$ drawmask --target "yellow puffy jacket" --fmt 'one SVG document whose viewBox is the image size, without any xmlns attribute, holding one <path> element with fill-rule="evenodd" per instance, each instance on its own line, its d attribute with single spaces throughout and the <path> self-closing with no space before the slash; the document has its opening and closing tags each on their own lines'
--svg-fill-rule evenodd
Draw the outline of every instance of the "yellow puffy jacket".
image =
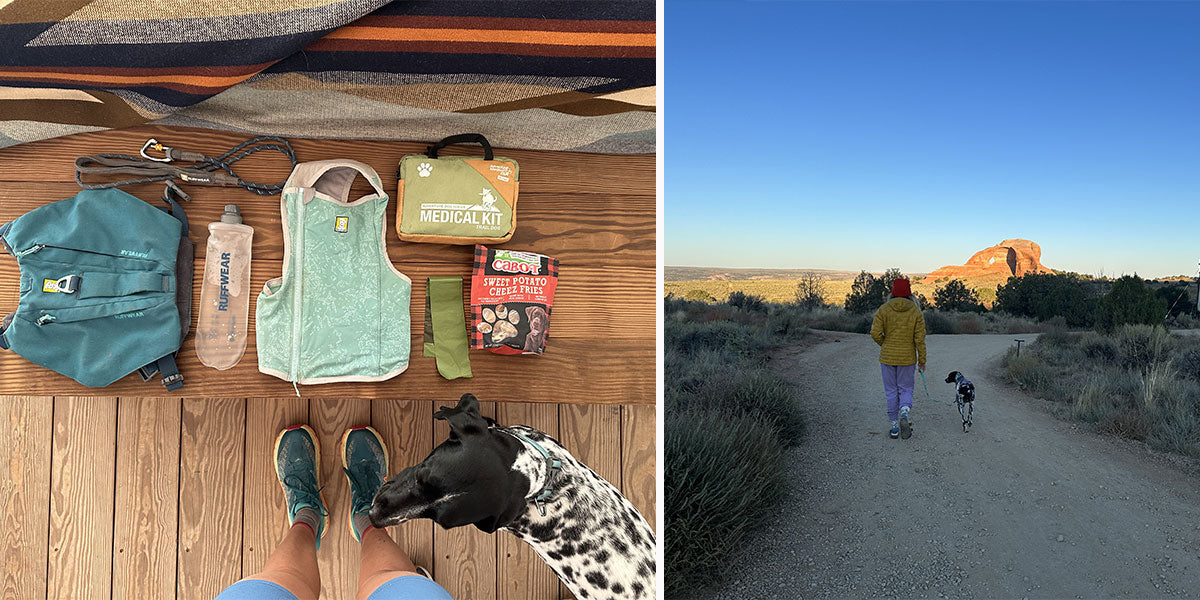
<svg viewBox="0 0 1200 600">
<path fill-rule="evenodd" d="M 871 331 L 871 335 L 875 342 L 881 346 L 879 360 L 882 364 L 900 366 L 926 362 L 925 326 L 922 314 L 913 301 L 908 298 L 897 297 L 890 300 L 876 311 Z"/>
</svg>

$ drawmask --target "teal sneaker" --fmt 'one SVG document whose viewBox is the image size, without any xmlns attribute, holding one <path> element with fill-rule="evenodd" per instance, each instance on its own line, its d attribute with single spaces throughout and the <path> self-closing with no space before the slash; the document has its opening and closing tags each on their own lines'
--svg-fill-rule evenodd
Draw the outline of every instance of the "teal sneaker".
<svg viewBox="0 0 1200 600">
<path fill-rule="evenodd" d="M 351 500 L 348 506 L 348 514 L 347 523 L 355 539 L 361 542 L 362 533 L 370 523 L 368 516 L 376 492 L 388 478 L 388 455 L 385 443 L 377 431 L 369 426 L 363 425 L 350 428 L 344 434 L 342 440 L 342 449 L 343 469 L 349 481 Z"/>
<path fill-rule="evenodd" d="M 895 439 L 899 437 L 900 433 L 900 426 L 898 421 L 891 421 L 891 428 L 889 434 L 891 438 Z"/>
<path fill-rule="evenodd" d="M 313 430 L 308 425 L 295 425 L 285 428 L 279 433 L 275 445 L 275 464 L 277 477 L 284 492 L 288 510 L 289 525 L 294 525 L 297 512 L 304 508 L 311 508 L 320 518 L 315 532 L 316 538 L 316 546 L 319 550 L 320 543 L 328 524 L 328 511 L 321 495 L 322 488 L 319 475 L 320 455 L 319 443 Z"/>
<path fill-rule="evenodd" d="M 912 434 L 912 424 L 908 407 L 902 407 L 900 417 L 900 435 L 902 439 L 908 439 Z"/>
</svg>

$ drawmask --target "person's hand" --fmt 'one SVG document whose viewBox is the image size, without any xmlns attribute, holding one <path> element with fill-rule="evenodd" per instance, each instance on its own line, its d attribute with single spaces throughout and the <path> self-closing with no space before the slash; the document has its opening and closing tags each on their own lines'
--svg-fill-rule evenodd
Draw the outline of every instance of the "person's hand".
<svg viewBox="0 0 1200 600">
<path fill-rule="evenodd" d="M 925 371 L 925 365 L 926 364 L 922 363 L 918 365 L 919 372 L 924 373 Z"/>
</svg>

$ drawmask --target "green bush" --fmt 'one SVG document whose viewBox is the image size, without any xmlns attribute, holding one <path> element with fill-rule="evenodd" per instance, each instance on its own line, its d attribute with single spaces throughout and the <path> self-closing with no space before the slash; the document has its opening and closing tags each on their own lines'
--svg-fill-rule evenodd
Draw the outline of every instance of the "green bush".
<svg viewBox="0 0 1200 600">
<path fill-rule="evenodd" d="M 733 307 L 752 312 L 765 312 L 768 306 L 764 298 L 760 296 L 746 294 L 741 291 L 734 291 L 728 296 L 727 304 Z"/>
<path fill-rule="evenodd" d="M 698 289 L 694 289 L 687 292 L 684 299 L 709 303 L 717 301 L 714 297 L 706 291 Z"/>
<path fill-rule="evenodd" d="M 1121 325 L 1130 324 L 1143 324 L 1148 325 L 1163 324 L 1167 311 L 1167 303 L 1146 286 L 1143 280 L 1135 276 L 1124 276 L 1116 280 L 1111 289 L 1099 302 L 1096 312 L 1096 328 L 1109 333 Z"/>
<path fill-rule="evenodd" d="M 965 285 L 963 281 L 958 279 L 953 279 L 935 291 L 934 300 L 939 310 L 966 312 L 983 312 L 984 308 L 979 299 L 978 293 Z"/>
<path fill-rule="evenodd" d="M 1112 338 L 1100 335 L 1094 332 L 1086 332 L 1080 339 L 1078 343 L 1080 349 L 1088 358 L 1105 363 L 1111 363 L 1115 361 L 1119 358 L 1119 350 L 1116 343 Z"/>
<path fill-rule="evenodd" d="M 687 598 L 695 594 L 697 588 L 723 577 L 732 563 L 730 554 L 748 542 L 747 535 L 775 515 L 775 506 L 782 497 L 785 470 L 782 458 L 782 446 L 771 426 L 749 417 L 724 414 L 718 411 L 690 411 L 673 414 L 664 424 L 664 488 L 666 597 Z"/>
<path fill-rule="evenodd" d="M 1094 299 L 1089 296 L 1085 282 L 1075 274 L 1031 274 L 1009 279 L 1003 286 L 998 287 L 994 310 L 1041 320 L 1047 320 L 1061 315 L 1070 327 L 1090 326 L 1094 320 Z"/>
<path fill-rule="evenodd" d="M 927 334 L 951 334 L 955 333 L 955 325 L 947 316 L 935 311 L 928 311 L 923 314 Z"/>
<path fill-rule="evenodd" d="M 978 334 L 982 333 L 982 326 L 978 317 L 973 314 L 965 314 L 958 317 L 954 325 L 954 333 L 961 334 Z"/>
<path fill-rule="evenodd" d="M 1050 388 L 1055 376 L 1053 369 L 1030 352 L 1017 356 L 1010 350 L 1006 367 L 1008 375 L 1011 379 L 1025 389 L 1036 395 L 1044 395 Z"/>
<path fill-rule="evenodd" d="M 664 346 L 674 348 L 688 355 L 694 355 L 705 349 L 725 348 L 737 353 L 745 353 L 755 349 L 754 336 L 751 328 L 730 321 L 717 321 L 702 323 L 690 322 L 672 323 L 670 327 L 666 327 L 664 333 Z"/>
<path fill-rule="evenodd" d="M 845 309 L 856 314 L 863 314 L 873 312 L 886 302 L 890 294 L 892 283 L 897 279 L 906 277 L 897 268 L 891 268 L 878 278 L 864 270 L 856 277 L 852 285 L 851 292 L 847 295 L 844 305 Z"/>
</svg>

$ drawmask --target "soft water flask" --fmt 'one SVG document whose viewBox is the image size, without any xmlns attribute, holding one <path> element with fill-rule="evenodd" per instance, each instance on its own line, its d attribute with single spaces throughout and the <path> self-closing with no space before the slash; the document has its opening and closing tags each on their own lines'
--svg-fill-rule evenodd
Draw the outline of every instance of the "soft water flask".
<svg viewBox="0 0 1200 600">
<path fill-rule="evenodd" d="M 195 336 L 197 355 L 204 365 L 220 370 L 229 369 L 239 362 L 245 351 L 247 336 L 251 255 L 252 227 L 243 224 L 238 205 L 227 204 L 219 222 L 210 223 L 197 331 Z"/>
</svg>

